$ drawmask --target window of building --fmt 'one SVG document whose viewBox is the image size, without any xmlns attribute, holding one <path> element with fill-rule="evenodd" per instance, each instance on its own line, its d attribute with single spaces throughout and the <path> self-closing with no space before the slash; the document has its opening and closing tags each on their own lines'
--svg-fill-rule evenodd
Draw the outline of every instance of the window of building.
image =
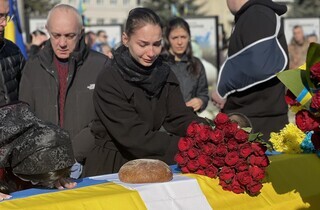
<svg viewBox="0 0 320 210">
<path fill-rule="evenodd" d="M 123 0 L 123 5 L 126 6 L 130 4 L 130 0 Z"/>
<path fill-rule="evenodd" d="M 73 5 L 74 3 L 75 5 L 75 0 L 69 0 L 69 2 L 68 0 L 69 4 Z"/>
<path fill-rule="evenodd" d="M 118 23 L 118 22 L 116 18 L 111 18 L 110 20 L 111 24 L 115 24 Z"/>
<path fill-rule="evenodd" d="M 112 5 L 116 5 L 117 4 L 117 0 L 110 0 L 110 4 Z"/>
<path fill-rule="evenodd" d="M 83 0 L 84 5 L 85 4 L 89 4 L 90 2 L 90 0 Z"/>
<path fill-rule="evenodd" d="M 103 18 L 99 18 L 96 20 L 96 24 L 99 25 L 103 25 L 104 23 L 104 19 Z"/>
<path fill-rule="evenodd" d="M 104 4 L 104 0 L 96 0 L 96 4 L 99 5 L 103 5 Z"/>
</svg>

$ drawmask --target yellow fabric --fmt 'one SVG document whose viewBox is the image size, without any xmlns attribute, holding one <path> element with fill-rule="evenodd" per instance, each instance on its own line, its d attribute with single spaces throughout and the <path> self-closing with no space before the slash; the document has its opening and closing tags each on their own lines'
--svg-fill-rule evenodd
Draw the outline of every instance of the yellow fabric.
<svg viewBox="0 0 320 210">
<path fill-rule="evenodd" d="M 271 162 L 267 172 L 266 182 L 258 196 L 250 196 L 246 194 L 235 194 L 231 192 L 224 191 L 218 183 L 218 179 L 211 179 L 208 177 L 192 174 L 185 174 L 187 176 L 196 178 L 209 203 L 214 210 L 293 210 L 300 210 L 304 209 L 313 210 L 320 210 L 320 158 L 313 154 L 284 154 L 269 157 Z M 112 183 L 106 183 L 93 186 L 33 196 L 0 203 L 0 210 L 14 210 L 18 209 L 29 210 L 91 210 L 114 209 L 118 210 L 135 209 L 146 209 L 145 205 L 141 199 L 137 191 L 129 190 L 119 185 Z"/>
<path fill-rule="evenodd" d="M 15 210 L 17 209 L 22 210 L 104 210 L 108 209 L 125 210 L 145 210 L 146 208 L 145 204 L 141 199 L 137 191 L 129 190 L 119 185 L 112 183 L 105 183 L 103 184 L 86 187 L 70 190 L 65 190 L 53 193 L 43 194 L 20 199 L 13 200 L 0 203 L 0 210 Z"/>
<path fill-rule="evenodd" d="M 15 42 L 15 28 L 14 23 L 15 22 L 11 21 L 9 23 L 8 21 L 6 28 L 5 26 L 5 31 L 4 36 L 5 38 L 12 41 L 13 42 Z"/>
<path fill-rule="evenodd" d="M 259 195 L 253 197 L 246 194 L 236 194 L 223 190 L 219 184 L 218 179 L 211 179 L 205 176 L 201 176 L 193 174 L 188 174 L 187 176 L 196 178 L 200 186 L 208 201 L 214 210 L 248 210 L 279 210 L 307 209 L 320 210 L 320 159 L 314 154 L 285 154 L 283 155 L 277 155 L 269 157 L 271 163 L 267 171 L 266 183 L 264 185 Z"/>
</svg>

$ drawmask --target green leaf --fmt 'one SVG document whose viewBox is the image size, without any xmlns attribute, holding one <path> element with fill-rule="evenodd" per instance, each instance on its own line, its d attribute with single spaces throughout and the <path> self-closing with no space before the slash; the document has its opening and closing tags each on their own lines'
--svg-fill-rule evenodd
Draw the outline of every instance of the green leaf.
<svg viewBox="0 0 320 210">
<path fill-rule="evenodd" d="M 215 127 L 215 125 L 213 121 L 213 120 L 210 119 L 206 117 L 205 118 L 209 125 L 210 126 L 213 128 Z"/>
</svg>

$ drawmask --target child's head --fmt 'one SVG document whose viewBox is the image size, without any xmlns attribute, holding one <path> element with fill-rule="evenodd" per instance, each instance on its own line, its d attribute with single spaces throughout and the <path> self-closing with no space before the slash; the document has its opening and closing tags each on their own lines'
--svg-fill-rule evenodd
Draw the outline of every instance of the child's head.
<svg viewBox="0 0 320 210">
<path fill-rule="evenodd" d="M 251 122 L 244 114 L 240 113 L 229 113 L 228 115 L 230 120 L 235 122 L 238 123 L 239 127 L 241 128 L 245 128 L 249 127 L 252 128 L 252 126 Z"/>
</svg>

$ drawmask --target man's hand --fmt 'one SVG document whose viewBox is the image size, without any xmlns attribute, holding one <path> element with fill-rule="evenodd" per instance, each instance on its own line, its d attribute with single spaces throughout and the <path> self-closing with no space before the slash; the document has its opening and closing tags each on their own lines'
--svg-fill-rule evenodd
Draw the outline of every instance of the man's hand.
<svg viewBox="0 0 320 210">
<path fill-rule="evenodd" d="M 192 107 L 194 111 L 198 111 L 202 106 L 203 105 L 203 101 L 199 98 L 192 98 L 192 99 L 187 102 L 186 101 L 186 106 L 191 107 Z"/>
<path fill-rule="evenodd" d="M 220 98 L 222 97 L 218 94 L 216 89 L 214 89 L 211 94 L 211 97 L 213 105 L 220 109 L 223 109 L 226 102 L 226 99 Z"/>
</svg>

